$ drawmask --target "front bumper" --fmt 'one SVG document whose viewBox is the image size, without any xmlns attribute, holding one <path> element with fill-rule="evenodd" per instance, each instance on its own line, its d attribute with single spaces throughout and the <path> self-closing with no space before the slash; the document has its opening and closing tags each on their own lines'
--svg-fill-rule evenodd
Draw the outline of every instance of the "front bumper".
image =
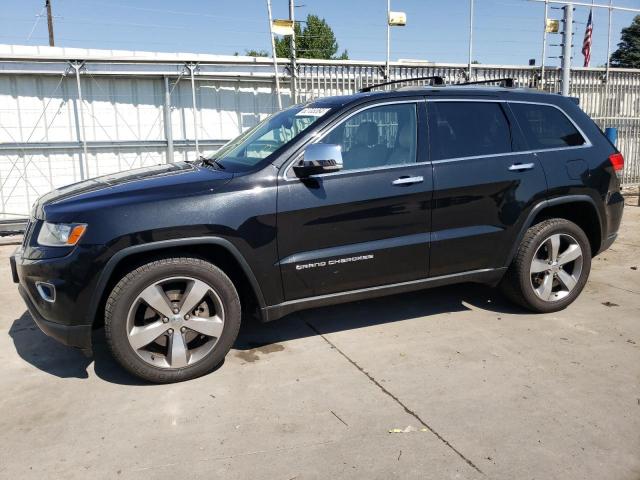
<svg viewBox="0 0 640 480">
<path fill-rule="evenodd" d="M 26 290 L 19 284 L 18 290 L 26 304 L 28 310 L 34 321 L 43 333 L 52 338 L 66 345 L 81 349 L 86 356 L 92 356 L 92 343 L 91 341 L 92 325 L 64 325 L 49 321 L 42 317 L 31 300 Z"/>
<path fill-rule="evenodd" d="M 93 248 L 79 249 L 64 257 L 34 260 L 24 257 L 23 250 L 20 246 L 10 258 L 13 282 L 19 283 L 18 289 L 34 321 L 45 334 L 66 345 L 81 349 L 86 354 L 91 354 L 91 337 L 93 320 L 88 307 L 94 290 L 96 266 L 87 259 L 96 253 Z M 54 299 L 45 299 L 36 286 L 41 282 L 46 282 L 55 287 Z"/>
</svg>

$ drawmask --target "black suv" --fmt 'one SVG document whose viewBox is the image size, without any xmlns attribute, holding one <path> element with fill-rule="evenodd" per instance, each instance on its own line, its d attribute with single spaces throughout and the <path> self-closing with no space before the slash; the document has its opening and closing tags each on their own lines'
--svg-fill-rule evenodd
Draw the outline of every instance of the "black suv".
<svg viewBox="0 0 640 480">
<path fill-rule="evenodd" d="M 152 382 L 173 382 L 203 375 L 219 365 L 235 341 L 243 314 L 256 314 L 266 322 L 298 310 L 460 282 L 475 282 L 501 286 L 508 297 L 525 308 L 541 313 L 563 309 L 576 299 L 587 281 L 592 257 L 613 244 L 624 207 L 617 175 L 624 159 L 574 99 L 517 88 L 440 86 L 402 89 L 321 99 L 276 113 L 208 157 L 100 177 L 55 190 L 36 202 L 22 245 L 11 259 L 13 276 L 35 322 L 47 335 L 91 353 L 91 328 L 104 323 L 106 338 L 115 358 L 130 372 Z"/>
</svg>

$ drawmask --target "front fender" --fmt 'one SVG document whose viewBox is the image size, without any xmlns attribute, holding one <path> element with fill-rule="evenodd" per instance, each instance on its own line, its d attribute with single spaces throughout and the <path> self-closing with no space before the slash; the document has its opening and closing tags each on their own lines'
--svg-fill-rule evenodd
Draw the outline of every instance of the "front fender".
<svg viewBox="0 0 640 480">
<path fill-rule="evenodd" d="M 158 241 L 130 246 L 122 249 L 115 253 L 107 262 L 100 275 L 89 306 L 89 310 L 88 314 L 89 318 L 95 318 L 98 307 L 103 296 L 108 283 L 117 265 L 127 258 L 135 254 L 146 252 L 158 251 L 169 248 L 176 247 L 183 247 L 191 245 L 216 245 L 225 249 L 233 256 L 240 266 L 248 279 L 261 309 L 266 306 L 264 296 L 260 286 L 253 271 L 236 246 L 230 241 L 224 238 L 218 237 L 192 237 L 190 238 L 184 238 Z"/>
</svg>

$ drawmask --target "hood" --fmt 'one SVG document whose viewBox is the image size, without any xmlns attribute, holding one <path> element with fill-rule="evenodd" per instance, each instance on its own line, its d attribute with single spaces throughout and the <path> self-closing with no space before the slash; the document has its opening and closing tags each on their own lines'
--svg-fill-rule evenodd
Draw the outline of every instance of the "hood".
<svg viewBox="0 0 640 480">
<path fill-rule="evenodd" d="M 173 197 L 192 195 L 211 191 L 229 181 L 233 174 L 207 167 L 200 167 L 184 161 L 173 164 L 166 164 L 132 170 L 103 176 L 58 188 L 40 197 L 34 206 L 32 214 L 39 219 L 48 219 L 54 221 L 66 221 L 62 219 L 49 218 L 50 216 L 100 208 L 108 208 L 135 201 L 167 200 Z"/>
</svg>

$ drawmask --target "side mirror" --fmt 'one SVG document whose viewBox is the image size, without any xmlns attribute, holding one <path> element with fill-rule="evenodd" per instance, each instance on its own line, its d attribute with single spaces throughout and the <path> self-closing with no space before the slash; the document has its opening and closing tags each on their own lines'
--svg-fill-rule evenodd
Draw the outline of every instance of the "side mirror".
<svg viewBox="0 0 640 480">
<path fill-rule="evenodd" d="M 304 152 L 302 160 L 297 164 L 293 166 L 294 173 L 301 178 L 305 178 L 314 175 L 325 173 L 337 172 L 343 168 L 343 164 L 341 150 L 341 146 L 333 144 L 312 144 L 307 146 Z"/>
</svg>

